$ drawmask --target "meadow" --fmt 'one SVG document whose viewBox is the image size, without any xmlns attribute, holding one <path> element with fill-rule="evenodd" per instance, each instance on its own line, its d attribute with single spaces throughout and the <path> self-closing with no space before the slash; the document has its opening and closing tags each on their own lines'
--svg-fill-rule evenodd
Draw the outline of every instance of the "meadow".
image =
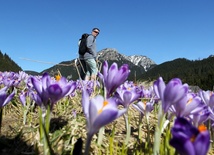
<svg viewBox="0 0 214 155">
<path fill-rule="evenodd" d="M 183 154 L 188 155 L 199 155 L 214 154 L 213 145 L 214 133 L 212 128 L 214 117 L 214 93 L 210 90 L 201 90 L 198 92 L 192 92 L 188 85 L 177 78 L 172 79 L 167 83 L 160 77 L 152 83 L 140 82 L 135 83 L 127 80 L 130 72 L 128 65 L 117 66 L 114 62 L 110 67 L 106 60 L 103 65 L 103 72 L 98 74 L 98 81 L 85 81 L 81 80 L 73 81 L 59 75 L 53 77 L 46 73 L 41 76 L 32 76 L 20 71 L 19 73 L 11 72 L 0 72 L 0 135 L 0 154 L 23 154 L 66 155 L 92 154 L 97 155 L 105 154 L 108 155 L 140 155 L 144 154 L 165 155 Z"/>
</svg>

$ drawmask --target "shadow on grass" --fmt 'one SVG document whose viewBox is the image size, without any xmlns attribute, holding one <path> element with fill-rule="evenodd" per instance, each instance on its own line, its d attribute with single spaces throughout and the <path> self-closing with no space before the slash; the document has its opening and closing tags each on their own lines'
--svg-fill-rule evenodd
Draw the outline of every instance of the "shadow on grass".
<svg viewBox="0 0 214 155">
<path fill-rule="evenodd" d="M 33 147 L 35 146 L 29 146 L 26 142 L 21 139 L 20 135 L 15 136 L 17 137 L 12 138 L 8 138 L 4 136 L 0 136 L 0 154 L 3 155 L 24 155 L 22 154 L 34 155 L 38 154 L 38 150 Z"/>
<path fill-rule="evenodd" d="M 52 118 L 50 122 L 50 133 L 54 133 L 56 130 L 60 130 L 61 129 L 68 124 L 68 122 L 65 118 L 61 117 L 57 117 L 59 118 Z"/>
</svg>

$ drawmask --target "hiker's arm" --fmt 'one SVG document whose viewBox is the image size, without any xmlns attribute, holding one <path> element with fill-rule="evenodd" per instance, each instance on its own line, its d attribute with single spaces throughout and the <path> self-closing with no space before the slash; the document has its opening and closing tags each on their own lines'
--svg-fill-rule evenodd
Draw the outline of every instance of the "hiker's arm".
<svg viewBox="0 0 214 155">
<path fill-rule="evenodd" d="M 94 56 L 95 58 L 96 56 L 96 52 L 95 41 L 93 36 L 89 36 L 87 39 L 87 44 L 88 52 Z"/>
</svg>

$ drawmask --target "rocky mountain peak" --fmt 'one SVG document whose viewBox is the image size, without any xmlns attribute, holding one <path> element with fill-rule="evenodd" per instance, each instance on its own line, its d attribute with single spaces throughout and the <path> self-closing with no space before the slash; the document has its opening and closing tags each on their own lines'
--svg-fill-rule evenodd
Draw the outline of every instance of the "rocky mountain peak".
<svg viewBox="0 0 214 155">
<path fill-rule="evenodd" d="M 103 60 L 114 60 L 118 61 L 119 60 L 124 59 L 126 58 L 115 49 L 113 48 L 107 48 L 105 49 L 104 49 L 99 52 L 98 53 L 98 58 L 102 59 Z"/>
<path fill-rule="evenodd" d="M 152 67 L 156 65 L 156 63 L 152 60 L 149 58 L 145 56 L 140 55 L 136 55 L 128 56 L 120 54 L 116 49 L 112 48 L 107 48 L 105 49 L 104 49 L 99 52 L 98 51 L 98 56 L 100 60 L 104 60 L 119 61 L 125 61 L 123 60 L 129 61 L 134 65 L 138 66 L 143 67 L 145 71 L 147 71 L 152 68 Z"/>
<path fill-rule="evenodd" d="M 156 63 L 152 60 L 149 58 L 145 56 L 139 55 L 133 55 L 131 56 L 130 56 L 125 57 L 133 63 L 133 64 L 144 67 L 145 71 L 149 70 L 149 68 L 150 70 L 152 66 L 156 65 Z"/>
<path fill-rule="evenodd" d="M 145 56 L 139 56 L 135 55 L 131 56 L 127 56 L 119 53 L 116 49 L 112 48 L 106 48 L 98 52 L 98 59 L 99 61 L 98 66 L 101 72 L 103 62 L 107 60 L 109 65 L 109 66 L 113 63 L 117 63 L 119 69 L 123 64 L 127 64 L 129 67 L 130 73 L 128 79 L 129 80 L 136 80 L 140 79 L 145 72 L 152 68 L 156 65 L 153 61 Z M 56 65 L 44 71 L 52 72 L 54 73 L 58 71 L 56 70 L 60 70 L 61 74 L 65 76 L 66 77 L 71 76 L 73 80 L 80 78 L 78 76 L 78 75 L 77 71 L 75 67 L 71 67 L 61 66 Z M 64 64 L 69 64 L 74 63 L 75 60 L 70 60 L 72 61 L 61 62 Z"/>
</svg>

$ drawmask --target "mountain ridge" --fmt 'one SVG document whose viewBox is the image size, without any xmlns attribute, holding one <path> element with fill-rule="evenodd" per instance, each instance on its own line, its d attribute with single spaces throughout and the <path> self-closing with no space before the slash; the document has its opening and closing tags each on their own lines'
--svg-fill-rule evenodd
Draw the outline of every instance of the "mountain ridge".
<svg viewBox="0 0 214 155">
<path fill-rule="evenodd" d="M 129 80 L 139 80 L 141 77 L 143 73 L 144 73 L 156 65 L 156 63 L 152 60 L 149 58 L 145 56 L 135 56 L 137 55 L 131 56 L 127 56 L 119 53 L 116 49 L 112 48 L 106 48 L 98 52 L 98 61 L 102 71 L 102 63 L 106 60 L 108 61 L 109 67 L 113 62 L 117 63 L 118 67 L 119 67 L 124 64 L 128 64 L 131 71 L 130 75 L 129 76 Z M 72 64 L 74 65 L 69 68 L 64 66 L 55 65 L 41 72 L 48 72 L 54 75 L 55 73 L 56 75 L 58 71 L 60 71 L 62 75 L 68 77 L 68 76 L 75 80 L 79 78 L 78 73 L 75 67 L 75 58 L 74 60 L 68 61 L 64 61 L 58 64 Z M 67 70 L 64 69 L 67 68 Z"/>
<path fill-rule="evenodd" d="M 110 66 L 113 62 L 117 63 L 119 67 L 124 64 L 128 64 L 131 72 L 128 80 L 131 80 L 135 82 L 140 81 L 152 81 L 156 80 L 160 76 L 167 82 L 173 78 L 180 78 L 183 83 L 187 83 L 193 86 L 198 86 L 203 89 L 214 90 L 214 55 L 211 55 L 207 58 L 199 60 L 189 60 L 185 58 L 179 58 L 169 61 L 164 62 L 158 65 L 154 61 L 149 58 L 145 56 L 141 55 L 140 56 L 136 55 L 127 56 L 119 53 L 116 49 L 111 48 L 107 48 L 98 52 L 99 67 L 102 68 L 103 61 L 107 60 Z M 70 79 L 75 80 L 79 78 L 77 70 L 75 64 L 75 59 L 67 61 L 63 61 L 58 64 L 46 69 L 39 73 L 34 71 L 24 71 L 31 75 L 42 75 L 43 72 L 47 72 L 52 75 L 60 74 Z M 0 50 L 0 71 L 12 71 L 17 72 L 23 70 L 15 62 L 11 60 L 9 56 L 6 54 L 3 55 Z"/>
</svg>

